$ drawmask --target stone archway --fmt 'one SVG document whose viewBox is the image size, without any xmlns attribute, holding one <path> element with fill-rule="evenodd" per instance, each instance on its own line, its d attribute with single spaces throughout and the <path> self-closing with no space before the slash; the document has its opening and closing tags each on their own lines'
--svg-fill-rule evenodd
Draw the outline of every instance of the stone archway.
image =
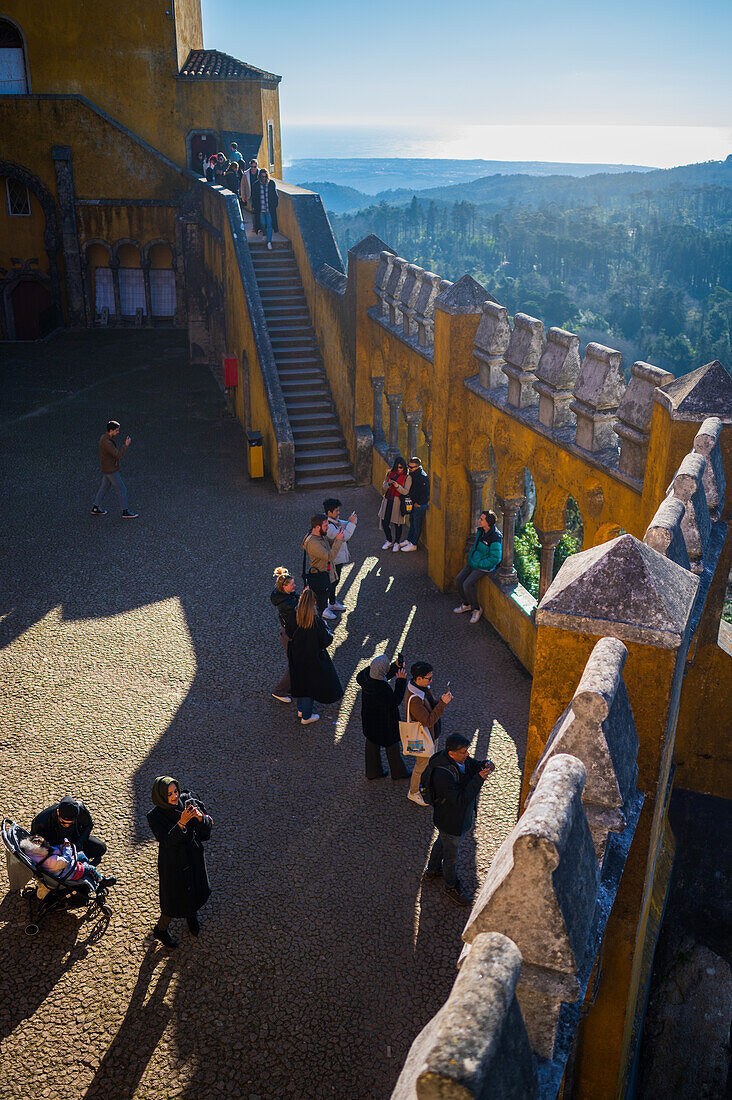
<svg viewBox="0 0 732 1100">
<path fill-rule="evenodd" d="M 49 263 L 49 282 L 52 307 L 55 311 L 57 324 L 63 324 L 63 314 L 61 292 L 61 284 L 57 261 L 62 245 L 57 207 L 53 195 L 38 177 L 22 166 L 10 161 L 0 160 L 0 176 L 18 180 L 36 197 L 44 212 L 45 222 L 43 235 L 44 247 Z M 11 297 L 6 291 L 11 290 L 10 283 L 18 283 L 18 271 L 11 271 L 4 277 L 0 277 L 0 296 L 4 304 L 5 319 L 5 328 L 8 333 L 15 331 L 15 322 L 9 313 Z"/>
</svg>

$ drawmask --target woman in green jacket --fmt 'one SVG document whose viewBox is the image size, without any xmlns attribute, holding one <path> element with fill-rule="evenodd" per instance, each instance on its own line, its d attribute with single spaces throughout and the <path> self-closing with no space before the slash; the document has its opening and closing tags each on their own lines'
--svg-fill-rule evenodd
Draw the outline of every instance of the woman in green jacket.
<svg viewBox="0 0 732 1100">
<path fill-rule="evenodd" d="M 493 511 L 483 511 L 480 515 L 474 543 L 468 555 L 467 564 L 456 577 L 456 587 L 462 603 L 453 610 L 457 614 L 472 611 L 470 623 L 477 623 L 482 615 L 477 594 L 477 584 L 481 577 L 488 574 L 500 563 L 502 551 L 502 537 L 496 527 L 497 517 Z"/>
</svg>

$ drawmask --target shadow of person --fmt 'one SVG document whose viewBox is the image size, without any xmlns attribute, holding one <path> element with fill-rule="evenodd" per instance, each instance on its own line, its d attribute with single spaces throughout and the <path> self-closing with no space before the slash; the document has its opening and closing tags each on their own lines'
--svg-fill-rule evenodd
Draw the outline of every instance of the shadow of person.
<svg viewBox="0 0 732 1100">
<path fill-rule="evenodd" d="M 0 971 L 4 977 L 4 994 L 0 1001 L 0 1041 L 9 1036 L 22 1021 L 33 1016 L 64 974 L 87 955 L 89 946 L 98 941 L 106 926 L 106 920 L 83 921 L 84 910 L 63 911 L 50 914 L 34 939 L 25 936 L 24 930 L 28 920 L 27 900 L 18 894 L 8 893 L 0 905 L 0 919 L 7 922 L 0 935 Z M 23 964 L 18 967 L 18 956 L 24 954 Z M 38 940 L 42 941 L 43 949 L 39 951 Z"/>
<path fill-rule="evenodd" d="M 176 972 L 175 962 L 166 951 L 151 946 L 144 959 L 123 1020 L 84 1095 L 85 1100 L 106 1100 L 111 1095 L 119 1097 L 132 1097 L 155 1050 L 169 1024 L 173 1008 L 165 1000 L 171 980 Z"/>
</svg>

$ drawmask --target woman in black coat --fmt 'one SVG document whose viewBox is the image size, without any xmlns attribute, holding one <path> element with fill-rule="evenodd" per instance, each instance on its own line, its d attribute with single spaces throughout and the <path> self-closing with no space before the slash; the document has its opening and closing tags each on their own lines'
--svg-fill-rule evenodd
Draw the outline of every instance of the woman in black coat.
<svg viewBox="0 0 732 1100">
<path fill-rule="evenodd" d="M 287 622 L 290 616 L 296 609 L 299 597 L 295 587 L 295 580 L 285 567 L 278 567 L 274 570 L 275 588 L 270 595 L 270 600 L 278 612 L 280 632 L 280 637 L 286 656 L 288 652 L 289 639 L 286 629 Z M 272 692 L 273 697 L 283 703 L 291 703 L 291 689 L 289 663 L 286 672 Z"/>
<path fill-rule="evenodd" d="M 191 934 L 198 935 L 200 928 L 197 912 L 205 903 L 211 893 L 202 844 L 210 838 L 213 823 L 202 802 L 188 791 L 182 791 L 177 781 L 168 776 L 156 778 L 152 791 L 153 810 L 148 813 L 147 820 L 159 845 L 158 862 L 161 913 L 153 932 L 154 937 L 170 949 L 179 946 L 168 930 L 170 921 L 174 917 L 185 917 Z"/>
<path fill-rule="evenodd" d="M 370 666 L 361 670 L 356 678 L 362 690 L 362 726 L 365 739 L 365 760 L 366 778 L 370 780 L 384 777 L 388 773 L 382 768 L 381 747 L 385 748 L 392 780 L 408 778 L 411 774 L 406 768 L 400 752 L 399 707 L 404 697 L 407 681 L 405 669 L 396 663 L 390 664 L 387 657 L 376 657 Z M 396 683 L 393 689 L 387 681 L 396 675 Z"/>
<path fill-rule="evenodd" d="M 278 202 L 278 196 L 274 180 L 270 179 L 266 169 L 261 169 L 258 178 L 252 185 L 251 196 L 253 220 L 255 233 L 266 232 L 269 246 L 271 246 L 272 232 L 278 232 L 277 210 Z M 265 191 L 265 199 L 263 205 L 262 194 L 263 187 Z"/>
<path fill-rule="evenodd" d="M 297 697 L 298 711 L 302 725 L 308 725 L 318 720 L 320 716 L 313 712 L 313 702 L 334 703 L 343 697 L 343 690 L 337 673 L 327 650 L 334 638 L 319 616 L 314 592 L 309 588 L 305 588 L 298 602 L 297 609 L 289 616 L 286 629 L 289 637 L 288 654 L 292 694 Z"/>
</svg>

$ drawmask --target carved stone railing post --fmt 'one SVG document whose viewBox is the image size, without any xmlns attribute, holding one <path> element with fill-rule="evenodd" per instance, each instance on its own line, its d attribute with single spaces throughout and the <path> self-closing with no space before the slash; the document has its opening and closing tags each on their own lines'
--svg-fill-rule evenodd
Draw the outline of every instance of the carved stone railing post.
<svg viewBox="0 0 732 1100">
<path fill-rule="evenodd" d="M 385 291 L 385 300 L 388 311 L 388 320 L 391 325 L 399 327 L 402 323 L 400 296 L 409 265 L 407 260 L 401 257 L 393 257 L 392 265 Z"/>
<path fill-rule="evenodd" d="M 553 326 L 547 333 L 547 343 L 538 364 L 534 388 L 539 395 L 539 422 L 547 428 L 556 429 L 575 423 L 575 417 L 570 408 L 573 388 L 579 375 L 581 364 L 579 349 L 580 341 L 578 336 Z"/>
<path fill-rule="evenodd" d="M 514 564 L 514 550 L 516 517 L 526 497 L 522 495 L 509 498 L 496 498 L 497 502 L 503 513 L 502 542 L 502 560 L 497 572 L 499 582 L 502 587 L 512 587 L 517 583 L 518 579 Z"/>
<path fill-rule="evenodd" d="M 398 417 L 399 411 L 402 401 L 402 393 L 386 394 L 386 399 L 389 409 L 389 429 L 387 459 L 390 465 L 392 465 L 399 453 L 398 444 Z"/>
<path fill-rule="evenodd" d="M 479 324 L 474 344 L 473 353 L 478 362 L 479 383 L 482 387 L 489 390 L 494 389 L 503 384 L 504 380 L 503 368 L 506 364 L 505 355 L 511 335 L 511 330 L 507 308 L 491 301 L 486 301 L 483 306 L 483 315 Z"/>
<path fill-rule="evenodd" d="M 417 326 L 414 317 L 415 305 L 421 286 L 422 277 L 424 273 L 422 269 L 413 264 L 409 264 L 401 290 L 400 299 L 403 327 L 403 334 L 407 339 L 416 336 Z"/>
<path fill-rule="evenodd" d="M 564 530 L 554 531 L 546 531 L 535 528 L 540 546 L 540 571 L 538 601 L 540 601 L 551 583 L 553 576 L 554 552 L 564 533 Z"/>
<path fill-rule="evenodd" d="M 419 291 L 414 308 L 414 320 L 416 325 L 418 342 L 420 347 L 432 347 L 434 343 L 434 309 L 435 301 L 439 294 L 451 284 L 432 272 L 423 272 Z"/>
<path fill-rule="evenodd" d="M 670 494 L 661 502 L 644 535 L 644 543 L 686 569 L 691 568 L 682 528 L 685 506 L 683 501 Z"/>
<path fill-rule="evenodd" d="M 703 475 L 703 483 L 712 522 L 721 518 L 724 507 L 726 484 L 720 442 L 722 422 L 718 416 L 705 419 L 694 440 L 693 451 L 705 458 L 707 463 Z"/>
<path fill-rule="evenodd" d="M 640 481 L 644 477 L 650 433 L 650 424 L 655 390 L 673 379 L 672 374 L 650 364 L 638 361 L 632 365 L 630 381 L 617 409 L 617 420 L 612 427 L 620 439 L 620 450 L 619 469 Z"/>
<path fill-rule="evenodd" d="M 373 391 L 373 417 L 372 426 L 375 445 L 385 442 L 385 435 L 383 426 L 382 401 L 385 382 L 385 377 L 371 378 L 371 383 Z"/>
<path fill-rule="evenodd" d="M 407 451 L 406 460 L 415 455 L 417 450 L 417 429 L 422 417 L 422 409 L 410 411 L 403 410 L 403 414 L 407 427 Z"/>
<path fill-rule="evenodd" d="M 477 471 L 468 471 L 468 477 L 471 488 L 470 513 L 470 527 L 466 541 L 466 553 L 471 550 L 480 514 L 482 510 L 482 499 L 484 486 L 490 474 L 490 470 L 479 470 Z"/>
<path fill-rule="evenodd" d="M 388 251 L 381 251 L 379 262 L 374 282 L 373 288 L 377 298 L 377 311 L 380 317 L 388 320 L 388 307 L 386 299 L 386 290 L 391 273 L 395 257 L 394 254 Z"/>
<path fill-rule="evenodd" d="M 675 475 L 669 490 L 669 494 L 681 501 L 685 506 L 681 526 L 691 566 L 692 573 L 703 574 L 705 553 L 711 532 L 711 520 L 703 480 L 705 470 L 707 463 L 703 455 L 693 452 L 684 457 Z"/>
<path fill-rule="evenodd" d="M 591 343 L 587 345 L 578 378 L 573 390 L 574 398 L 569 407 L 577 416 L 576 444 L 592 453 L 616 447 L 617 441 L 613 426 L 619 405 L 625 391 L 626 385 L 622 370 L 622 353 L 596 343 Z"/>
<path fill-rule="evenodd" d="M 544 347 L 544 326 L 542 321 L 522 313 L 517 313 L 514 318 L 514 327 L 505 354 L 505 365 L 502 369 L 508 380 L 507 402 L 510 406 L 521 409 L 537 405 L 539 398 L 534 386 L 536 372 Z"/>
<path fill-rule="evenodd" d="M 639 740 L 622 673 L 627 657 L 627 647 L 618 638 L 606 637 L 600 639 L 593 648 L 570 703 L 553 727 L 542 755 L 530 779 L 530 788 L 534 789 L 547 762 L 555 755 L 565 753 L 582 761 L 587 771 L 587 778 L 582 797 L 599 864 L 602 865 L 610 832 L 621 833 L 627 824 L 629 807 L 637 798 L 637 760 Z"/>
</svg>

